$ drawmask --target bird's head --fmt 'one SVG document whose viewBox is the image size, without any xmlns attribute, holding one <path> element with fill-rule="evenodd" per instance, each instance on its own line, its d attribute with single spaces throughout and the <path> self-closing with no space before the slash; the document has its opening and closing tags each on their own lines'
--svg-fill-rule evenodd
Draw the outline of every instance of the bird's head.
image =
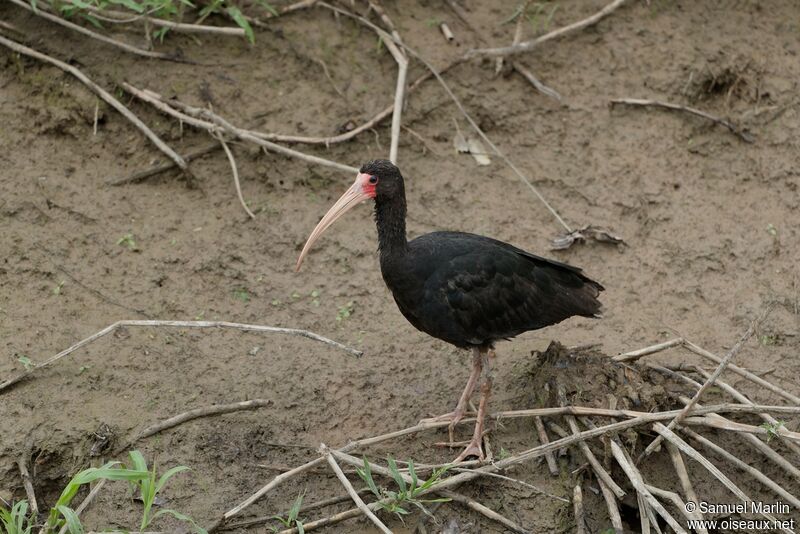
<svg viewBox="0 0 800 534">
<path fill-rule="evenodd" d="M 348 211 L 365 200 L 370 199 L 380 202 L 395 198 L 400 195 L 404 196 L 404 189 L 403 178 L 398 168 L 388 160 L 373 160 L 366 163 L 361 167 L 354 183 L 337 201 L 322 218 L 310 235 L 302 250 L 297 262 L 295 270 L 299 271 L 301 264 L 311 247 L 328 227 Z"/>
</svg>

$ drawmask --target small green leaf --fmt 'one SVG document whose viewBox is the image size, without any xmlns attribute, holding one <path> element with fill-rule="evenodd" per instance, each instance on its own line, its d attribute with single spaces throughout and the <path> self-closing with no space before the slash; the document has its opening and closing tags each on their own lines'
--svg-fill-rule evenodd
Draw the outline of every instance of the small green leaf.
<svg viewBox="0 0 800 534">
<path fill-rule="evenodd" d="M 57 508 L 59 512 L 63 515 L 69 534 L 84 534 L 85 531 L 75 511 L 68 507 L 60 504 Z"/>
<path fill-rule="evenodd" d="M 30 358 L 24 355 L 20 355 L 17 359 L 25 368 L 25 369 L 29 371 L 35 367 L 35 365 Z"/>
<path fill-rule="evenodd" d="M 254 45 L 254 33 L 251 26 L 249 22 L 245 16 L 240 9 L 234 6 L 232 6 L 227 8 L 227 13 L 234 21 L 238 25 L 244 30 L 247 38 L 250 43 Z"/>
<path fill-rule="evenodd" d="M 399 471 L 398 467 L 395 460 L 391 456 L 387 459 L 390 472 L 392 477 L 395 481 L 400 489 L 402 493 L 407 493 L 407 486 L 406 482 Z"/>
</svg>

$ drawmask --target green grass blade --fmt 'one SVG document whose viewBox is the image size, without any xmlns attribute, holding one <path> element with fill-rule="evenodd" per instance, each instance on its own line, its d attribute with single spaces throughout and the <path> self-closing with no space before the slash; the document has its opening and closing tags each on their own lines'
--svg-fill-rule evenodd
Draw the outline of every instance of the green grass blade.
<svg viewBox="0 0 800 534">
<path fill-rule="evenodd" d="M 247 38 L 250 43 L 253 44 L 255 40 L 253 30 L 249 22 L 245 16 L 238 7 L 231 6 L 226 9 L 226 11 L 230 17 L 234 20 L 234 22 L 244 30 Z"/>
<path fill-rule="evenodd" d="M 407 493 L 407 486 L 406 482 L 399 471 L 398 467 L 395 460 L 390 457 L 387 459 L 390 472 L 392 477 L 395 481 L 399 488 L 402 493 Z"/>
<path fill-rule="evenodd" d="M 367 484 L 369 488 L 376 497 L 380 499 L 382 496 L 376 485 L 372 476 L 371 469 L 368 461 L 366 457 L 362 457 L 364 464 L 363 469 L 357 469 L 357 472 L 362 479 Z"/>
<path fill-rule="evenodd" d="M 56 509 L 63 515 L 69 534 L 84 534 L 85 531 L 75 511 L 66 506 L 60 505 Z"/>
<path fill-rule="evenodd" d="M 289 512 L 288 517 L 288 521 L 290 524 L 295 523 L 299 515 L 299 512 L 302 505 L 303 497 L 302 492 L 295 500 L 292 507 Z"/>
<path fill-rule="evenodd" d="M 171 509 L 163 509 L 154 514 L 152 519 L 154 520 L 158 517 L 164 515 L 170 515 L 181 521 L 187 522 L 191 524 L 197 534 L 208 534 L 206 530 L 198 525 L 190 516 L 181 513 Z"/>
<path fill-rule="evenodd" d="M 170 469 L 163 474 L 155 485 L 155 493 L 157 494 L 163 487 L 170 478 L 177 473 L 185 471 L 190 470 L 190 468 L 186 466 L 177 466 Z"/>
</svg>

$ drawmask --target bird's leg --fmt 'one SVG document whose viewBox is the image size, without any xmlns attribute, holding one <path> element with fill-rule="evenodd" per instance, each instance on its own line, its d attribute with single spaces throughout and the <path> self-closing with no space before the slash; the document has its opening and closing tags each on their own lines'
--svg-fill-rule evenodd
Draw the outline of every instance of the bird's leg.
<svg viewBox="0 0 800 534">
<path fill-rule="evenodd" d="M 422 422 L 435 422 L 450 421 L 449 428 L 448 426 L 450 442 L 453 443 L 453 432 L 454 428 L 463 417 L 466 412 L 467 405 L 472 395 L 482 370 L 483 364 L 482 355 L 479 348 L 475 347 L 473 350 L 473 366 L 467 383 L 461 395 L 454 411 L 443 415 L 428 419 L 423 419 Z"/>
<path fill-rule="evenodd" d="M 484 424 L 488 401 L 491 391 L 493 376 L 490 363 L 490 357 L 494 355 L 494 350 L 490 349 L 487 351 L 481 351 L 482 369 L 482 377 L 481 392 L 476 423 L 472 439 L 461 454 L 455 459 L 455 463 L 461 462 L 470 456 L 475 456 L 484 461 L 485 456 L 482 447 Z"/>
</svg>

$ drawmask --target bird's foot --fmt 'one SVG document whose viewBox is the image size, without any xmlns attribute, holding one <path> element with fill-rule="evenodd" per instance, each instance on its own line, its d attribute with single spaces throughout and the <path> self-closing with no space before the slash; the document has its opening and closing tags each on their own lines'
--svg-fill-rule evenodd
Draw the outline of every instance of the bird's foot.
<svg viewBox="0 0 800 534">
<path fill-rule="evenodd" d="M 461 453 L 452 463 L 460 463 L 471 457 L 477 457 L 481 462 L 485 460 L 485 455 L 482 446 L 482 436 L 472 439 Z"/>
<path fill-rule="evenodd" d="M 420 424 L 440 423 L 449 421 L 448 429 L 449 439 L 451 443 L 454 441 L 454 427 L 465 417 L 466 411 L 462 408 L 459 407 L 452 412 L 438 416 L 420 420 Z"/>
</svg>

